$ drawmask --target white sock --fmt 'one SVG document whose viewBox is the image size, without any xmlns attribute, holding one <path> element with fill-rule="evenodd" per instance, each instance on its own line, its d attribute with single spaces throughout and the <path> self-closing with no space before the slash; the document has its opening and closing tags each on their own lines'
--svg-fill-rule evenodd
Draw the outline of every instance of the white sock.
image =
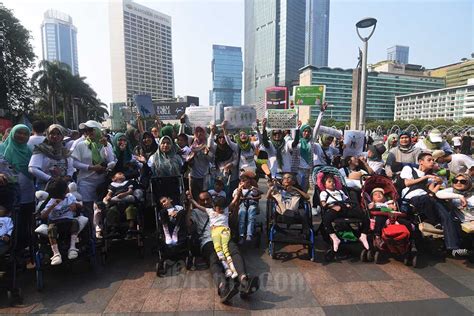
<svg viewBox="0 0 474 316">
<path fill-rule="evenodd" d="M 179 228 L 180 227 L 176 226 L 173 231 L 172 238 L 172 242 L 175 244 L 179 243 L 178 242 L 178 234 Z"/>
<path fill-rule="evenodd" d="M 165 236 L 165 243 L 169 245 L 170 244 L 172 243 L 172 239 L 170 235 L 169 230 L 167 225 L 163 225 L 163 228 Z"/>
<path fill-rule="evenodd" d="M 362 233 L 359 238 L 359 239 L 363 245 L 365 249 L 369 250 L 369 246 L 367 238 L 367 235 L 363 233 Z"/>
<path fill-rule="evenodd" d="M 221 262 L 225 270 L 229 270 L 229 266 L 227 262 L 228 261 L 222 260 L 221 261 Z"/>
<path fill-rule="evenodd" d="M 52 244 L 51 246 L 53 253 L 53 255 L 60 255 L 59 249 L 58 248 L 58 244 Z"/>
<path fill-rule="evenodd" d="M 333 233 L 329 235 L 331 238 L 333 242 L 333 248 L 334 252 L 337 252 L 338 250 L 339 245 L 341 241 L 340 240 L 335 233 Z"/>
<path fill-rule="evenodd" d="M 72 234 L 71 236 L 70 245 L 70 249 L 76 249 L 77 235 L 78 234 Z"/>
</svg>

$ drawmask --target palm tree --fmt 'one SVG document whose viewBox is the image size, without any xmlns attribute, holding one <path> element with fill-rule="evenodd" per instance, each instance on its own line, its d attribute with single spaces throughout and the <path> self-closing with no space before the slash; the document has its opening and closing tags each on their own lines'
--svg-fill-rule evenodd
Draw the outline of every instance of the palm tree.
<svg viewBox="0 0 474 316">
<path fill-rule="evenodd" d="M 56 123 L 57 121 L 56 110 L 57 112 L 57 93 L 60 87 L 61 82 L 70 70 L 70 68 L 67 64 L 57 61 L 51 62 L 46 60 L 42 60 L 39 65 L 40 70 L 34 73 L 32 77 L 32 82 L 37 84 L 41 92 L 47 95 L 48 103 L 51 107 L 51 113 L 53 118 L 53 122 Z"/>
</svg>

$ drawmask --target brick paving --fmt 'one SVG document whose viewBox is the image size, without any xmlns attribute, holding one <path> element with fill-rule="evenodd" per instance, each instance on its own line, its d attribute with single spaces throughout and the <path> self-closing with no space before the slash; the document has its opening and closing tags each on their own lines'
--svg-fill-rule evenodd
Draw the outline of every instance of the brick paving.
<svg viewBox="0 0 474 316">
<path fill-rule="evenodd" d="M 284 255 L 273 261 L 267 253 L 264 243 L 258 249 L 249 247 L 242 250 L 250 274 L 260 275 L 261 289 L 246 301 L 237 296 L 233 298 L 230 305 L 220 304 L 209 270 L 195 271 L 182 271 L 166 277 L 156 277 L 155 270 L 156 257 L 150 251 L 151 239 L 144 259 L 139 259 L 133 246 L 113 247 L 106 266 L 96 271 L 90 270 L 88 263 L 83 262 L 46 269 L 44 275 L 45 288 L 41 293 L 36 290 L 33 269 L 21 274 L 19 282 L 24 294 L 24 305 L 11 308 L 7 306 L 5 293 L 0 299 L 0 313 L 5 314 L 93 314 L 128 315 L 139 313 L 148 313 L 168 315 L 224 315 L 231 314 L 254 315 L 405 315 L 474 315 L 474 265 L 467 261 L 423 256 L 422 268 L 415 269 L 393 259 L 384 264 L 365 263 L 352 259 L 329 263 L 322 261 L 323 249 L 318 249 L 318 262 L 311 262 L 305 258 L 305 250 L 300 246 L 288 246 L 278 251 Z M 323 241 L 318 239 L 318 247 L 324 247 Z"/>
</svg>

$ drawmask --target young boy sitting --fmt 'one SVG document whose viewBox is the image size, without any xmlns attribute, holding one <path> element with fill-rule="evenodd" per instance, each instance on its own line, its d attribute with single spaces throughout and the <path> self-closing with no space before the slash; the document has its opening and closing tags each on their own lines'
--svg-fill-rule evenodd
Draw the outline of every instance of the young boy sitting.
<svg viewBox="0 0 474 316">
<path fill-rule="evenodd" d="M 183 226 L 185 217 L 185 213 L 182 206 L 178 205 L 173 205 L 171 197 L 162 196 L 159 200 L 163 208 L 160 212 L 160 217 L 162 221 L 163 229 L 165 237 L 165 243 L 168 245 L 176 245 L 178 242 L 178 234 L 181 227 Z"/>
<path fill-rule="evenodd" d="M 246 173 L 243 173 L 240 178 L 240 183 L 237 189 L 233 193 L 233 197 L 239 196 L 239 209 L 238 213 L 239 231 L 240 238 L 239 243 L 243 244 L 245 240 L 251 241 L 254 234 L 258 203 L 261 197 L 261 193 L 255 183 L 254 177 Z"/>
<path fill-rule="evenodd" d="M 219 196 L 224 198 L 225 200 L 226 198 L 226 193 L 224 190 L 224 183 L 221 178 L 217 178 L 214 183 L 214 189 L 208 190 L 208 192 L 213 200 L 214 200 Z"/>
<path fill-rule="evenodd" d="M 0 256 L 4 254 L 9 250 L 10 246 L 10 241 L 14 227 L 13 222 L 7 209 L 4 207 L 0 205 Z"/>
</svg>

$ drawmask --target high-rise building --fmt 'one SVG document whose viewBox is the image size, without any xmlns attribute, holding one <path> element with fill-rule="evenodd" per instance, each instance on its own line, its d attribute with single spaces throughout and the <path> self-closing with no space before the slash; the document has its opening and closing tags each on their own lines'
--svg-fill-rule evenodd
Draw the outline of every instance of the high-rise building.
<svg viewBox="0 0 474 316">
<path fill-rule="evenodd" d="M 245 0 L 245 59 L 244 104 L 255 104 L 264 100 L 266 88 L 274 86 L 286 86 L 290 88 L 294 80 L 298 79 L 300 68 L 304 66 L 305 58 L 305 22 L 306 0 Z"/>
<path fill-rule="evenodd" d="M 148 94 L 155 100 L 170 98 L 174 97 L 174 84 L 172 52 L 171 17 L 164 14 L 128 0 L 110 1 L 109 14 L 111 59 L 112 87 L 112 96 L 113 102 L 126 102 L 132 99 L 134 94 Z"/>
<path fill-rule="evenodd" d="M 77 29 L 73 24 L 72 18 L 67 14 L 54 10 L 49 10 L 44 13 L 43 22 L 41 26 L 42 44 L 43 60 L 54 61 L 58 61 L 69 65 L 73 75 L 79 75 L 78 64 L 77 41 Z"/>
<path fill-rule="evenodd" d="M 453 120 L 457 121 L 463 118 L 474 118 L 474 79 L 469 79 L 465 85 L 421 92 L 404 95 L 396 97 L 395 114 L 395 120 L 425 119 L 429 120 L 440 119 Z"/>
<path fill-rule="evenodd" d="M 446 87 L 453 87 L 466 85 L 469 78 L 474 78 L 474 59 L 469 59 L 465 58 L 461 62 L 444 66 L 429 70 L 428 72 L 433 76 L 438 77 L 444 77 L 446 80 Z"/>
<path fill-rule="evenodd" d="M 443 78 L 430 77 L 426 76 L 418 76 L 396 73 L 389 73 L 372 71 L 368 72 L 366 102 L 366 118 L 369 120 L 393 120 L 394 116 L 395 98 L 397 96 L 434 89 L 445 88 L 445 82 Z M 325 99 L 331 106 L 326 115 L 339 121 L 350 121 L 351 115 L 351 106 L 353 95 L 354 84 L 353 75 L 353 69 L 348 69 L 306 66 L 301 69 L 300 82 L 301 85 L 326 85 Z M 311 115 L 315 117 L 320 109 L 314 108 Z"/>
<path fill-rule="evenodd" d="M 225 46 L 219 45 L 213 45 L 212 76 L 213 89 L 212 92 L 212 99 L 210 105 L 216 105 L 220 102 L 226 106 L 242 105 L 241 97 L 243 64 L 242 59 L 242 52 L 240 47 Z"/>
<path fill-rule="evenodd" d="M 408 64 L 409 62 L 409 47 L 407 46 L 396 45 L 387 49 L 387 59 L 392 61 L 396 61 L 397 63 L 404 64 Z"/>
<path fill-rule="evenodd" d="M 307 0 L 306 5 L 306 12 L 305 43 L 305 65 L 312 65 L 318 67 L 324 67 L 328 65 L 328 52 L 329 30 L 329 22 L 330 0 Z"/>
</svg>

